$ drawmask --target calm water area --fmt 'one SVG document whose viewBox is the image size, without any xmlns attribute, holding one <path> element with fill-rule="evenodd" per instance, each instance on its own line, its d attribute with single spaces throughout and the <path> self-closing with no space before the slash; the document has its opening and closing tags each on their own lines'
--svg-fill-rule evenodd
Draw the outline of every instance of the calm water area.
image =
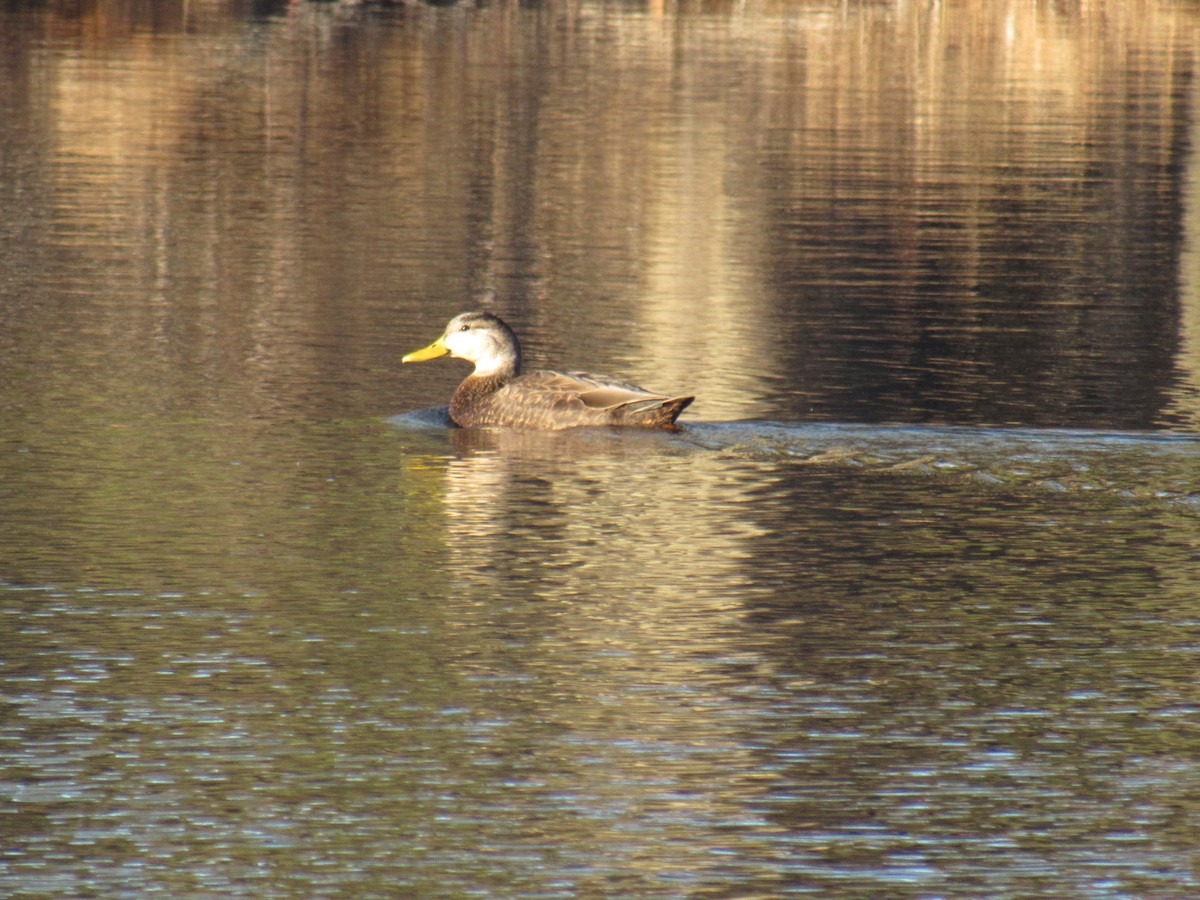
<svg viewBox="0 0 1200 900">
<path fill-rule="evenodd" d="M 0 896 L 17 897 L 1187 898 L 1200 888 L 1200 5 L 1166 0 L 484 0 L 459 4 L 104 0 L 4 0 L 0 23 Z M 677 433 L 596 429 L 552 433 L 448 429 L 440 412 L 468 366 L 450 359 L 400 366 L 458 311 L 493 309 L 522 335 L 527 364 L 603 373 L 696 398 Z"/>
</svg>

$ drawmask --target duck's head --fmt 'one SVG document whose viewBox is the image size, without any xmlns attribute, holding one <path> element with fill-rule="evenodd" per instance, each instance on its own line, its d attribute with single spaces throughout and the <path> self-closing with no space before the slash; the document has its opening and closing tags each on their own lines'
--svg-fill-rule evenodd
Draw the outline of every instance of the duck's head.
<svg viewBox="0 0 1200 900">
<path fill-rule="evenodd" d="M 475 364 L 474 376 L 513 376 L 519 373 L 521 360 L 520 347 L 515 334 L 498 316 L 485 312 L 467 312 L 458 315 L 449 322 L 442 336 L 425 348 L 410 353 L 403 357 L 402 363 L 425 361 L 447 355 L 467 360 Z"/>
</svg>

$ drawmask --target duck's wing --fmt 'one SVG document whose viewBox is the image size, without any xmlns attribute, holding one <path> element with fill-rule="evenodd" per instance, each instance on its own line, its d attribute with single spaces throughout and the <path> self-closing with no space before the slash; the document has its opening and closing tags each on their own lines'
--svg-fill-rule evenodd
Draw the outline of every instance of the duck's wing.
<svg viewBox="0 0 1200 900">
<path fill-rule="evenodd" d="M 670 426 L 692 397 L 672 397 L 647 391 L 637 386 L 592 375 L 551 371 L 537 371 L 519 376 L 480 400 L 480 414 L 466 424 L 485 424 L 538 429 L 558 429 L 593 425 L 634 425 L 648 427 Z"/>
<path fill-rule="evenodd" d="M 585 373 L 569 373 L 553 371 L 538 371 L 520 377 L 511 385 L 526 391 L 529 396 L 557 406 L 578 404 L 583 409 L 601 411 L 606 411 L 633 404 L 659 404 L 670 398 L 666 395 L 651 392 L 635 385 Z"/>
</svg>

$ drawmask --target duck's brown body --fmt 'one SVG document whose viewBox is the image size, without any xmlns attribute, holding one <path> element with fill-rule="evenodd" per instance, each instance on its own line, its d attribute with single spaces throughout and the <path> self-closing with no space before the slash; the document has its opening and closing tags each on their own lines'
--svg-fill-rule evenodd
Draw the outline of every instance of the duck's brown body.
<svg viewBox="0 0 1200 900">
<path fill-rule="evenodd" d="M 543 371 L 520 374 L 520 349 L 515 334 L 500 319 L 489 313 L 463 313 L 452 320 L 438 341 L 403 358 L 405 362 L 429 359 L 449 353 L 476 363 L 476 370 L 455 391 L 449 409 L 451 420 L 461 427 L 500 426 L 529 429 L 554 430 L 585 426 L 629 426 L 657 428 L 672 427 L 679 414 L 695 399 L 691 396 L 670 396 L 650 392 L 636 386 L 584 374 Z"/>
<path fill-rule="evenodd" d="M 693 400 L 691 396 L 673 398 L 648 392 L 634 386 L 604 381 L 578 373 L 536 371 L 506 381 L 495 376 L 469 377 L 455 391 L 449 407 L 451 419 L 461 427 L 496 425 L 539 430 L 554 430 L 583 426 L 616 426 L 669 427 Z"/>
</svg>

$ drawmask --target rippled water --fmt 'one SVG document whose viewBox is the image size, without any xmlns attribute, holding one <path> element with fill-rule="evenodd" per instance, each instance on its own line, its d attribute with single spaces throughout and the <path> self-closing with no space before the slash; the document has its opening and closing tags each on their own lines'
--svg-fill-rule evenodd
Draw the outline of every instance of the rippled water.
<svg viewBox="0 0 1200 900">
<path fill-rule="evenodd" d="M 1194 132 L 1195 10 L 1179 5 L 1007 3 L 498 4 L 436 8 L 396 4 L 7 4 L 0 13 L 0 546 L 0 893 L 34 896 L 1184 897 L 1197 893 L 1200 419 Z M 576 367 L 699 395 L 681 432 L 475 432 L 446 429 L 440 408 L 463 373 L 461 363 L 397 364 L 463 307 L 485 303 L 517 326 L 532 364 Z"/>
<path fill-rule="evenodd" d="M 878 463 L 940 441 L 893 435 L 885 452 L 874 435 L 844 429 L 833 441 L 877 462 L 816 461 L 830 436 L 748 426 L 661 434 L 476 435 L 364 423 L 259 433 L 256 448 L 308 446 L 301 467 L 197 452 L 199 492 L 164 491 L 173 505 L 138 500 L 132 485 L 165 477 L 134 464 L 106 504 L 85 504 L 69 527 L 38 523 L 57 540 L 25 565 L 87 578 L 86 585 L 10 585 L 5 592 L 5 787 L 11 798 L 2 880 L 9 889 L 50 892 L 395 892 L 537 896 L 744 893 L 1170 896 L 1193 884 L 1194 824 L 1185 799 L 1196 791 L 1196 512 L 1161 499 L 989 480 Z M 1045 453 L 1054 465 L 1105 458 L 1107 442 L 1057 440 Z M 1182 448 L 1139 442 L 1111 449 L 1180 474 Z M 155 434 L 168 445 L 203 445 L 204 424 L 165 424 Z M 1036 444 L 996 438 L 1012 468 L 1037 466 Z"/>
</svg>

